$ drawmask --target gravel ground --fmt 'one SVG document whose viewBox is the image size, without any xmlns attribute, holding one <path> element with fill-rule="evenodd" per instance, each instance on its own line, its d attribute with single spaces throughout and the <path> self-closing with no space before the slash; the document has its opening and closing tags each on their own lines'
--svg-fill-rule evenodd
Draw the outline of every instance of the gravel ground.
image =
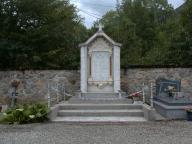
<svg viewBox="0 0 192 144">
<path fill-rule="evenodd" d="M 139 123 L 117 124 L 75 124 L 53 123 L 38 124 L 20 125 L 0 125 L 0 144 L 192 144 L 192 123 L 181 121 L 170 121 L 168 122 L 149 122 Z"/>
</svg>

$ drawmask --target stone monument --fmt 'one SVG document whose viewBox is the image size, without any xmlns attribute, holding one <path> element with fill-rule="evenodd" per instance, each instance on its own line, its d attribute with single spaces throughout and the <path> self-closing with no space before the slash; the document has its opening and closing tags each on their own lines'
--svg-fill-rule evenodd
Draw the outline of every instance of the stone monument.
<svg viewBox="0 0 192 144">
<path fill-rule="evenodd" d="M 100 24 L 98 27 L 98 31 L 84 43 L 80 44 L 79 46 L 81 49 L 81 93 L 89 95 L 94 93 L 96 94 L 100 94 L 100 97 L 102 97 L 101 93 L 104 93 L 105 95 L 110 94 L 115 94 L 119 93 L 120 89 L 120 50 L 121 44 L 116 42 L 106 35 L 102 29 L 104 27 Z"/>
</svg>

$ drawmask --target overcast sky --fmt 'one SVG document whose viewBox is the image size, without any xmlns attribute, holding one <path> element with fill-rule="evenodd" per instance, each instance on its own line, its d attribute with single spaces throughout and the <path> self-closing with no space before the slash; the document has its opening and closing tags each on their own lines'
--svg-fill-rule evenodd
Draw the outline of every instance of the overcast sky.
<svg viewBox="0 0 192 144">
<path fill-rule="evenodd" d="M 85 25 L 89 28 L 92 26 L 93 22 L 99 18 L 100 18 L 108 11 L 112 9 L 115 9 L 116 5 L 116 0 L 70 0 L 78 9 L 79 10 L 79 14 L 84 18 Z M 171 4 L 176 8 L 182 4 L 184 0 L 168 0 L 170 4 Z"/>
</svg>

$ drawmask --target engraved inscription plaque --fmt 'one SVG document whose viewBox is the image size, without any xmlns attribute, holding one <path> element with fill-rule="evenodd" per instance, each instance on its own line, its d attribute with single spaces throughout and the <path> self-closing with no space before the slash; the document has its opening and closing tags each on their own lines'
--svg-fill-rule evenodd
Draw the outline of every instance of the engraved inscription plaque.
<svg viewBox="0 0 192 144">
<path fill-rule="evenodd" d="M 93 52 L 92 57 L 92 75 L 93 81 L 108 81 L 110 76 L 110 56 L 109 52 L 101 52 L 95 51 L 97 52 Z"/>
</svg>

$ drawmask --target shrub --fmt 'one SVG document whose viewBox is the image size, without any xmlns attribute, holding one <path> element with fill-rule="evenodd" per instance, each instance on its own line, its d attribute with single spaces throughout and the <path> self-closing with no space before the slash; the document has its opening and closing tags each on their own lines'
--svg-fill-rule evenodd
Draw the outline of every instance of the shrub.
<svg viewBox="0 0 192 144">
<path fill-rule="evenodd" d="M 48 114 L 49 110 L 47 106 L 44 104 L 33 104 L 31 105 L 27 105 L 17 106 L 16 108 L 10 109 L 5 112 L 3 117 L 1 121 L 1 122 L 11 124 L 17 123 L 20 124 L 32 123 L 43 122 L 48 120 Z"/>
</svg>

